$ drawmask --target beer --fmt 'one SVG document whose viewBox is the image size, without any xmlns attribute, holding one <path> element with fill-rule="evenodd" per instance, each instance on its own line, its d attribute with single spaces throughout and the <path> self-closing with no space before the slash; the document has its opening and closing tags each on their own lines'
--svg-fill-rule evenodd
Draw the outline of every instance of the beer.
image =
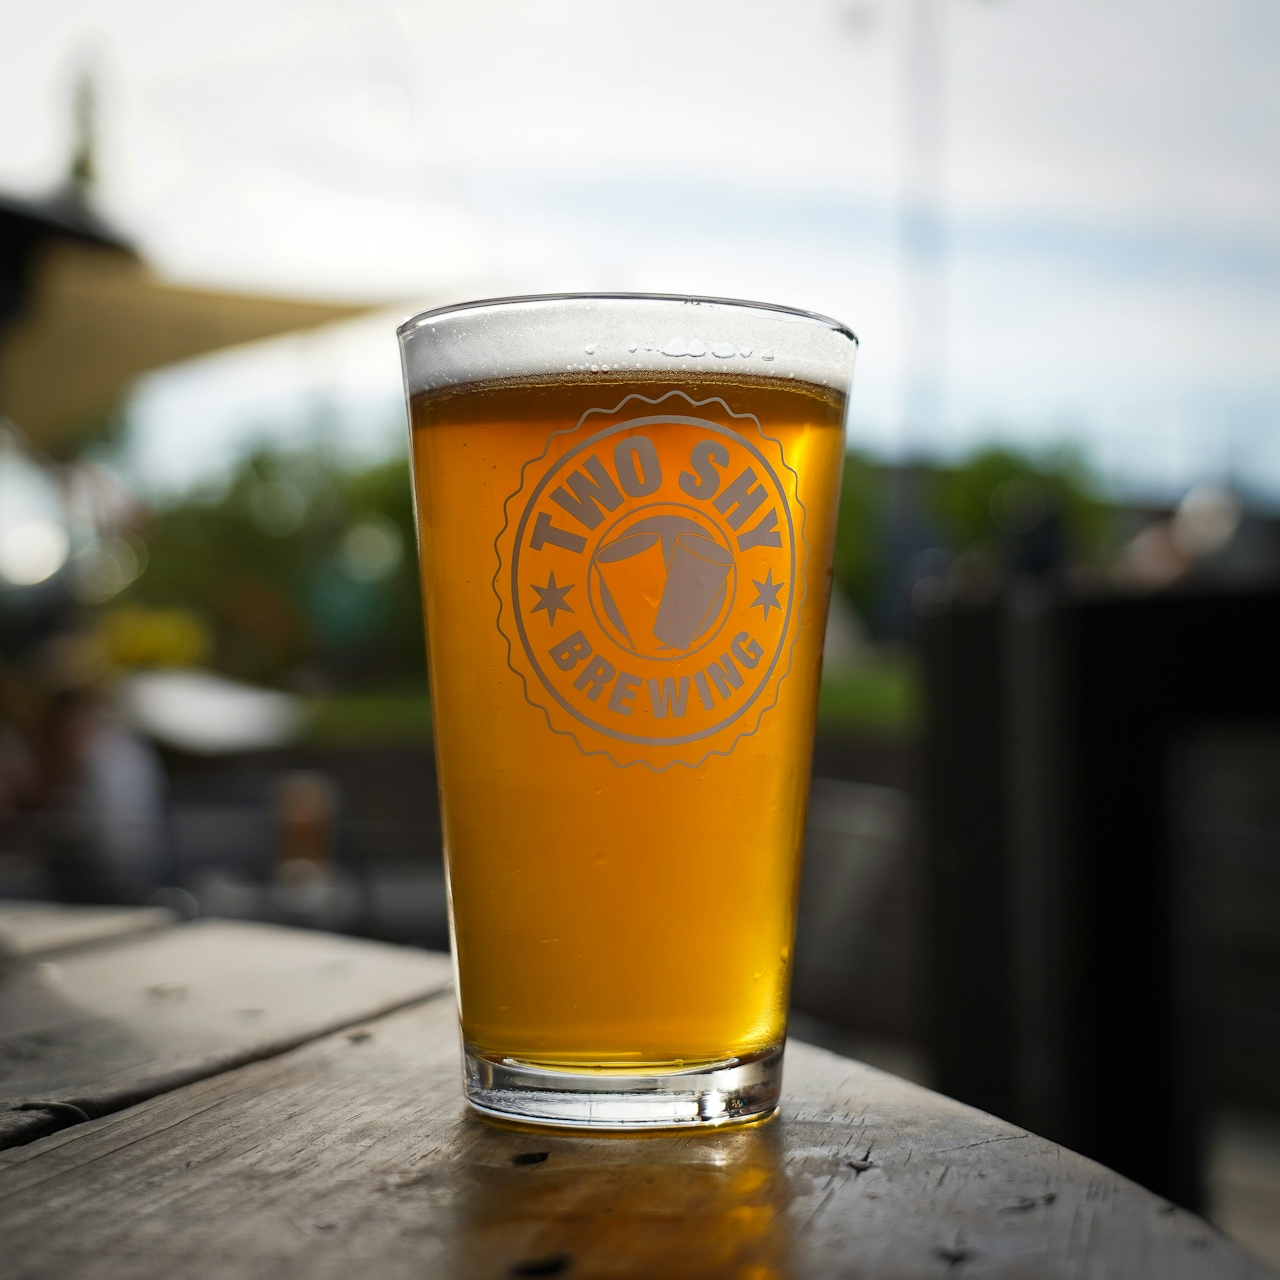
<svg viewBox="0 0 1280 1280">
<path fill-rule="evenodd" d="M 479 1109 L 524 1120 L 611 1127 L 713 1123 L 769 1114 L 778 1101 L 800 858 L 841 466 L 845 399 L 855 340 L 842 326 L 801 313 L 715 301 L 624 297 L 514 299 L 429 313 L 402 327 L 441 808 L 468 1098 Z M 640 331 L 693 317 L 716 338 L 640 342 Z"/>
<path fill-rule="evenodd" d="M 474 385 L 414 398 L 412 435 L 439 771 L 464 1037 L 478 1051 L 552 1067 L 686 1067 L 751 1054 L 779 1041 L 784 1034 L 796 892 L 843 435 L 843 397 L 825 388 L 779 381 L 645 380 L 569 375 L 560 378 Z M 657 770 L 650 761 L 616 762 L 604 753 L 585 754 L 571 735 L 549 732 L 546 713 L 527 699 L 498 626 L 494 542 L 508 517 L 503 505 L 552 436 L 590 409 L 638 395 L 652 401 L 675 389 L 695 402 L 713 397 L 759 418 L 798 473 L 807 554 L 792 665 L 760 727 L 723 753 Z M 673 594 L 662 597 L 661 525 L 629 535 L 648 544 L 640 554 L 609 562 L 609 544 L 595 564 L 601 631 L 660 653 L 685 639 L 707 611 L 696 594 L 683 627 L 671 624 Z M 535 594 L 529 623 L 544 622 L 543 648 L 577 633 L 589 603 L 585 575 L 547 569 L 549 606 Z M 686 657 L 687 643 L 672 662 L 630 665 L 658 671 L 658 710 L 684 692 L 685 704 L 720 692 L 703 673 L 718 662 L 714 644 Z M 671 422 L 648 427 L 670 496 L 691 497 L 677 485 L 705 431 Z M 697 529 L 672 527 L 671 568 L 698 563 L 696 549 L 712 552 L 703 597 L 722 594 L 726 548 Z M 646 686 L 640 688 L 615 718 L 629 729 L 648 719 L 661 728 Z M 774 614 L 791 574 L 766 572 L 761 614 Z M 594 532 L 547 502 L 571 538 Z M 605 658 L 619 672 L 628 668 L 625 644 L 613 644 Z M 659 597 L 650 634 L 624 611 L 644 612 Z M 641 510 L 665 511 L 657 489 L 641 496 Z M 596 453 L 618 492 L 611 448 Z"/>
</svg>

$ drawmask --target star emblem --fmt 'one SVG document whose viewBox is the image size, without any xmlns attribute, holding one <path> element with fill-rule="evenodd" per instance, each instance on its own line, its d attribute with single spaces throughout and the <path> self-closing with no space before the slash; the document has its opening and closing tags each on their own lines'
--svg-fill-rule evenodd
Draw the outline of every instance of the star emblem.
<svg viewBox="0 0 1280 1280">
<path fill-rule="evenodd" d="M 773 582 L 771 568 L 767 570 L 766 578 L 763 582 L 752 579 L 753 584 L 757 589 L 757 596 L 750 607 L 762 606 L 766 622 L 770 608 L 783 608 L 778 600 L 778 594 L 786 584 Z"/>
<path fill-rule="evenodd" d="M 551 572 L 547 587 L 540 587 L 535 584 L 529 584 L 539 597 L 539 603 L 533 607 L 532 612 L 544 610 L 548 612 L 549 621 L 553 626 L 557 611 L 574 612 L 571 606 L 566 603 L 564 597 L 575 584 L 560 586 L 556 583 L 554 572 Z"/>
</svg>

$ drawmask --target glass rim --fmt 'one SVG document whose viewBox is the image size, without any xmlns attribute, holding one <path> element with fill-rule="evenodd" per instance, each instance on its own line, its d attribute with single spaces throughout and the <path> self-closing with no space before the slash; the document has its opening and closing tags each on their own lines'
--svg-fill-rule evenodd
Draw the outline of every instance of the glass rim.
<svg viewBox="0 0 1280 1280">
<path fill-rule="evenodd" d="M 409 317 L 396 328 L 397 337 L 403 338 L 413 329 L 427 322 L 446 316 L 467 311 L 535 303 L 586 301 L 598 302 L 617 301 L 669 302 L 728 307 L 776 314 L 820 324 L 850 340 L 856 347 L 860 346 L 859 339 L 850 327 L 822 313 L 778 304 L 708 295 L 615 291 L 592 292 L 586 291 L 500 296 L 448 304 L 426 310 Z"/>
</svg>

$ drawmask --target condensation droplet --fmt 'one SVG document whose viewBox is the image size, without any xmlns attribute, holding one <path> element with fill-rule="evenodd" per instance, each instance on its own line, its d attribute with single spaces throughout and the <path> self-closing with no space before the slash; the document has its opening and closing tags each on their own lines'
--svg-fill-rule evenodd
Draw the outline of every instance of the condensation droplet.
<svg viewBox="0 0 1280 1280">
<path fill-rule="evenodd" d="M 596 348 L 595 344 L 593 343 L 585 346 L 584 350 L 587 355 L 591 355 L 595 354 Z"/>
<path fill-rule="evenodd" d="M 759 358 L 766 361 L 771 361 L 774 359 L 774 355 L 771 349 L 766 348 L 766 349 L 761 350 Z"/>
<path fill-rule="evenodd" d="M 701 340 L 695 338 L 689 345 L 688 351 L 688 355 L 692 357 L 700 357 L 706 355 L 707 349 Z"/>
<path fill-rule="evenodd" d="M 739 353 L 742 358 L 750 358 L 752 354 L 753 350 L 751 347 L 742 347 Z"/>
<path fill-rule="evenodd" d="M 726 343 L 718 343 L 712 349 L 713 356 L 722 359 L 732 358 L 735 354 L 735 350 L 732 344 Z"/>
<path fill-rule="evenodd" d="M 631 353 L 635 353 L 638 348 L 638 343 L 632 341 L 628 346 L 628 351 Z"/>
<path fill-rule="evenodd" d="M 689 349 L 682 337 L 672 337 L 662 349 L 661 354 L 671 357 L 681 357 L 689 354 Z"/>
</svg>

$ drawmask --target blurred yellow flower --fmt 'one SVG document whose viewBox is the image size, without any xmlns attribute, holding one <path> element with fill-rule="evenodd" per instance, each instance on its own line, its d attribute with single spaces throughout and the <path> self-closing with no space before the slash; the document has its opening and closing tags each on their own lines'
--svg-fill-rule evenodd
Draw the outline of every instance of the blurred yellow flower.
<svg viewBox="0 0 1280 1280">
<path fill-rule="evenodd" d="M 104 612 L 99 628 L 100 640 L 111 661 L 119 667 L 193 666 L 204 664 L 212 653 L 212 639 L 206 626 L 193 611 L 181 608 L 157 608 L 131 605 L 118 607 Z"/>
</svg>

